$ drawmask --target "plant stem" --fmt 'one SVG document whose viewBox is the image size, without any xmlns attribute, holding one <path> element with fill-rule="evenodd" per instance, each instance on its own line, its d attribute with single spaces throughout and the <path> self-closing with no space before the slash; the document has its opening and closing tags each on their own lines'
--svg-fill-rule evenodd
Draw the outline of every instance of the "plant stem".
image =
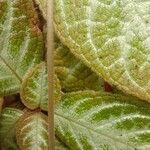
<svg viewBox="0 0 150 150">
<path fill-rule="evenodd" d="M 53 96 L 54 92 L 53 87 L 54 83 L 53 85 L 54 79 L 53 81 L 54 75 L 54 70 L 53 57 L 54 41 L 54 37 L 53 20 L 53 0 L 48 0 L 47 3 L 47 62 L 48 78 L 48 96 L 49 100 L 48 107 L 48 115 L 49 131 L 49 150 L 54 150 L 55 148 L 55 139 L 54 122 L 54 101 Z"/>
</svg>

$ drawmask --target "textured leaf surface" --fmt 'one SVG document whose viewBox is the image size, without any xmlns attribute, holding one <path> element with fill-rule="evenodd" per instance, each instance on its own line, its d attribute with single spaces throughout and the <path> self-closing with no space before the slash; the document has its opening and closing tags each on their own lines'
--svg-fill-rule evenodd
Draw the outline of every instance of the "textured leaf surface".
<svg viewBox="0 0 150 150">
<path fill-rule="evenodd" d="M 106 149 L 113 150 L 136 150 L 134 149 L 143 150 L 150 150 L 150 113 L 149 109 L 150 105 L 147 103 L 143 103 L 132 97 L 123 96 L 119 95 L 115 95 L 104 93 L 97 93 L 90 91 L 86 91 L 84 92 L 78 92 L 65 95 L 62 99 L 61 103 L 57 107 L 55 114 L 55 121 L 56 135 L 72 149 L 75 150 L 102 150 Z"/>
<path fill-rule="evenodd" d="M 47 72 L 46 68 L 45 63 L 42 63 L 38 65 L 33 69 L 32 68 L 30 72 L 23 81 L 21 91 L 21 97 L 22 101 L 26 107 L 30 108 L 31 109 L 35 109 L 40 108 L 44 110 L 47 110 L 48 108 L 48 85 L 47 76 Z M 59 101 L 61 97 L 61 89 L 59 81 L 55 75 L 54 77 L 54 97 L 55 101 Z"/>
<path fill-rule="evenodd" d="M 38 5 L 40 10 L 41 10 L 43 16 L 46 20 L 46 16 L 47 4 L 47 0 L 35 0 L 36 4 Z"/>
<path fill-rule="evenodd" d="M 42 57 L 43 42 L 42 38 L 42 34 L 37 25 L 38 21 L 36 12 L 34 8 L 32 0 L 3 0 L 1 1 L 0 2 L 0 34 L 0 95 L 5 95 L 15 93 L 19 91 L 21 80 L 22 82 L 22 78 L 28 71 L 28 70 L 36 64 L 39 63 Z"/>
<path fill-rule="evenodd" d="M 63 91 L 68 92 L 73 91 L 90 89 L 93 90 L 102 90 L 103 88 L 103 80 L 99 78 L 96 74 L 91 71 L 91 69 L 86 66 L 78 59 L 71 53 L 70 53 L 69 49 L 59 42 L 61 41 L 57 41 L 57 43 L 55 46 L 54 56 L 55 72 L 56 72 L 59 79 L 60 79 Z"/>
<path fill-rule="evenodd" d="M 22 115 L 22 111 L 19 110 L 14 108 L 10 108 L 6 107 L 2 112 L 0 118 L 0 141 L 1 147 L 5 150 L 18 150 L 18 146 L 16 144 L 15 129 L 16 131 L 16 124 L 18 120 L 21 116 Z"/>
<path fill-rule="evenodd" d="M 55 28 L 58 35 L 60 37 L 64 44 L 68 46 L 73 53 L 89 66 L 98 74 L 104 78 L 108 82 L 115 85 L 120 89 L 126 92 L 134 95 L 146 100 L 150 102 L 150 34 L 150 1 L 148 0 L 75 0 L 77 1 L 69 0 L 55 0 Z"/>
<path fill-rule="evenodd" d="M 47 116 L 42 113 L 38 112 L 26 112 L 19 120 L 18 124 L 17 125 L 17 134 L 16 132 L 17 138 L 17 142 L 19 146 L 20 150 L 48 150 L 48 127 Z"/>
<path fill-rule="evenodd" d="M 58 150 L 69 150 L 69 148 L 68 148 L 60 141 L 56 138 L 55 143 L 55 149 Z"/>
</svg>

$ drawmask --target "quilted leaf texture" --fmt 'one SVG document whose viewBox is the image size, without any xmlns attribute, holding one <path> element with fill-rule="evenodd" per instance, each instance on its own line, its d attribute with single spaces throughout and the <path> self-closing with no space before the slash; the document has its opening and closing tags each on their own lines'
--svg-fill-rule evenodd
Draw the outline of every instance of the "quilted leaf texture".
<svg viewBox="0 0 150 150">
<path fill-rule="evenodd" d="M 107 81 L 111 84 L 116 85 L 117 87 L 125 92 L 133 95 L 150 102 L 150 34 L 150 1 L 146 0 L 75 0 L 77 1 L 69 0 L 55 0 L 55 7 L 54 11 L 55 15 L 55 29 L 62 42 L 69 47 L 71 51 L 94 71 L 101 76 Z"/>
<path fill-rule="evenodd" d="M 66 92 L 68 92 L 80 90 L 94 90 L 98 91 L 99 90 L 103 90 L 103 84 L 104 84 L 103 80 L 99 78 L 96 74 L 92 72 L 90 68 L 89 68 L 85 65 L 71 53 L 67 47 L 62 44 L 58 39 L 56 45 L 55 43 L 54 59 L 55 71 L 57 75 L 60 80 L 62 86 L 62 90 Z"/>
<path fill-rule="evenodd" d="M 4 0 L 0 1 L 0 35 L 0 96 L 2 95 L 6 95 L 15 93 L 19 92 L 20 84 L 22 81 L 23 76 L 27 73 L 30 68 L 41 61 L 43 48 L 43 41 L 42 34 L 38 27 L 38 20 L 36 12 L 34 8 L 32 0 Z"/>
<path fill-rule="evenodd" d="M 17 129 L 19 130 L 16 131 L 17 141 L 20 150 L 48 150 L 48 127 L 47 116 L 40 112 L 31 112 L 27 111 L 19 120 L 19 121 L 17 125 Z"/>
<path fill-rule="evenodd" d="M 119 95 L 104 93 L 97 93 L 90 91 L 84 91 L 80 92 L 77 92 L 66 94 L 62 99 L 61 103 L 57 106 L 55 114 L 55 125 L 56 135 L 64 142 L 65 142 L 68 147 L 73 150 L 105 150 L 103 149 L 112 150 L 146 150 L 150 150 L 150 118 L 149 103 L 138 101 L 136 98 Z"/>
<path fill-rule="evenodd" d="M 42 14 L 45 19 L 46 19 L 47 5 L 47 0 L 35 0 L 36 4 L 39 6 L 39 10 L 40 9 Z"/>
<path fill-rule="evenodd" d="M 18 146 L 16 144 L 16 135 L 15 137 L 16 124 L 19 119 L 23 113 L 23 112 L 17 109 L 13 108 L 5 107 L 7 108 L 3 109 L 0 117 L 0 140 L 1 148 L 3 148 L 5 150 L 18 150 Z"/>
<path fill-rule="evenodd" d="M 48 88 L 47 73 L 46 66 L 44 62 L 38 65 L 33 69 L 32 68 L 28 75 L 24 78 L 21 89 L 21 98 L 24 105 L 28 108 L 33 110 L 34 109 L 40 108 L 43 110 L 47 111 L 48 109 Z M 56 75 L 54 77 L 54 99 L 56 102 L 60 100 L 61 98 L 61 88 L 60 83 Z"/>
</svg>

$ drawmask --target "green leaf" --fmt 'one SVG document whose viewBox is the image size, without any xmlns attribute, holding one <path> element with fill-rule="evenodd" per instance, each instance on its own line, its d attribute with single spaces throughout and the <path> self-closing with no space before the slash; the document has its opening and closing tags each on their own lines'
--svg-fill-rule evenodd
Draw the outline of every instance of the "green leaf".
<svg viewBox="0 0 150 150">
<path fill-rule="evenodd" d="M 150 102 L 150 62 L 149 58 L 150 54 L 150 28 L 150 15 L 149 11 L 150 5 L 150 1 L 144 0 L 94 0 L 90 1 L 86 0 L 75 0 L 77 1 L 69 0 L 55 0 L 54 7 L 54 24 L 58 37 L 60 37 L 62 42 L 79 58 L 94 71 L 100 76 L 110 83 L 116 86 L 127 93 L 134 95 L 142 99 L 146 100 Z"/>
<path fill-rule="evenodd" d="M 38 65 L 33 69 L 31 69 L 30 73 L 24 78 L 21 89 L 21 98 L 24 105 L 30 109 L 35 109 L 40 108 L 47 111 L 48 109 L 48 85 L 47 76 L 47 72 L 46 68 L 45 63 L 42 63 Z M 57 80 L 57 76 L 54 76 L 54 99 L 56 102 L 60 100 L 61 98 L 61 88 L 58 78 Z"/>
<path fill-rule="evenodd" d="M 126 96 L 104 93 L 97 93 L 90 91 L 85 91 L 83 92 L 76 92 L 67 94 L 63 96 L 62 101 L 58 105 L 55 112 L 55 126 L 56 134 L 66 145 L 70 147 L 70 149 L 77 150 L 87 150 L 87 149 L 91 150 L 95 149 L 96 150 L 102 150 L 106 149 L 113 150 L 136 150 L 134 149 L 143 150 L 150 150 L 150 114 L 149 107 L 150 109 L 150 104 L 145 102 L 139 101 L 135 98 Z"/>
<path fill-rule="evenodd" d="M 47 0 L 35 0 L 35 3 L 39 6 L 39 10 L 40 9 L 42 14 L 45 19 L 46 19 L 47 14 L 46 16 L 47 8 Z"/>
<path fill-rule="evenodd" d="M 103 80 L 99 78 L 96 74 L 91 71 L 91 69 L 86 66 L 70 52 L 68 48 L 66 47 L 58 40 L 55 46 L 54 57 L 55 71 L 57 74 L 57 75 L 61 82 L 62 88 L 63 91 L 68 92 L 80 90 L 89 90 L 87 89 L 94 90 L 103 90 Z"/>
<path fill-rule="evenodd" d="M 27 73 L 30 68 L 34 67 L 34 65 L 40 62 L 43 54 L 42 55 L 43 47 L 43 39 L 42 34 L 38 27 L 38 20 L 37 16 L 32 0 L 2 0 L 4 1 L 0 1 L 0 10 L 1 8 L 0 15 L 0 96 L 5 95 L 11 94 L 19 92 L 20 85 L 22 81 L 23 76 Z"/>
<path fill-rule="evenodd" d="M 40 112 L 26 112 L 19 120 L 19 121 L 17 125 L 17 130 L 16 134 L 17 138 L 17 142 L 19 146 L 20 150 L 47 150 L 48 148 L 48 127 L 47 116 Z"/>
<path fill-rule="evenodd" d="M 55 149 L 58 150 L 68 150 L 70 149 L 66 147 L 61 141 L 56 138 L 55 141 Z"/>
<path fill-rule="evenodd" d="M 3 109 L 0 117 L 0 141 L 1 147 L 5 150 L 18 150 L 18 147 L 16 143 L 16 135 L 15 137 L 16 124 L 18 120 L 21 116 L 23 112 L 17 109 L 13 108 L 5 107 L 7 108 Z"/>
</svg>

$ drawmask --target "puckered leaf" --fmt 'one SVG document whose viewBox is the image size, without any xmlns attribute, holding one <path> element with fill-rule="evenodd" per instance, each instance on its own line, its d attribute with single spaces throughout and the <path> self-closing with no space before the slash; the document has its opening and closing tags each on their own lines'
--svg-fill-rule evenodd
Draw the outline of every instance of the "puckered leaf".
<svg viewBox="0 0 150 150">
<path fill-rule="evenodd" d="M 13 108 L 6 107 L 2 112 L 0 118 L 0 141 L 1 147 L 5 150 L 18 150 L 18 147 L 16 143 L 16 135 L 15 137 L 16 124 L 18 120 L 21 116 L 23 112 L 17 109 Z"/>
<path fill-rule="evenodd" d="M 4 0 L 0 1 L 0 35 L 0 95 L 5 95 L 19 92 L 20 84 L 22 81 L 23 76 L 28 72 L 28 70 L 36 64 L 39 63 L 42 57 L 43 43 L 42 34 L 38 27 L 38 20 L 36 12 L 34 8 L 32 0 Z"/>
<path fill-rule="evenodd" d="M 103 82 L 96 74 L 91 71 L 91 69 L 86 66 L 78 59 L 72 54 L 70 53 L 69 49 L 61 44 L 58 40 L 55 46 L 54 57 L 55 71 L 57 74 L 59 79 L 60 79 L 63 91 L 67 92 L 81 90 L 89 89 L 92 90 L 103 90 Z"/>
<path fill-rule="evenodd" d="M 101 76 L 110 83 L 116 85 L 120 89 L 126 92 L 134 95 L 146 100 L 150 102 L 150 43 L 150 27 L 150 15 L 149 11 L 150 5 L 150 1 L 144 0 L 75 0 L 77 1 L 69 0 L 55 0 L 54 8 L 55 18 L 55 28 L 58 35 L 60 37 L 64 44 L 68 46 L 72 52 L 86 64 L 91 67 L 93 71 L 94 71 Z"/>
<path fill-rule="evenodd" d="M 61 103 L 57 106 L 55 114 L 55 121 L 56 135 L 72 149 L 75 150 L 102 150 L 106 149 L 113 150 L 136 150 L 134 149 L 143 150 L 150 150 L 150 113 L 149 109 L 150 105 L 149 103 L 139 101 L 135 98 L 131 97 L 105 93 L 97 93 L 90 91 L 86 91 L 84 92 L 76 92 L 65 95 L 62 99 Z"/>
<path fill-rule="evenodd" d="M 26 112 L 19 120 L 19 121 L 17 125 L 17 130 L 16 134 L 17 138 L 17 142 L 19 146 L 20 150 L 48 150 L 48 127 L 47 116 L 40 112 Z"/>
<path fill-rule="evenodd" d="M 46 16 L 47 8 L 47 0 L 35 0 L 36 4 L 38 5 L 40 10 L 41 10 L 43 17 L 46 19 L 47 14 Z"/>
<path fill-rule="evenodd" d="M 47 72 L 46 68 L 45 63 L 42 63 L 38 65 L 33 69 L 31 69 L 30 73 L 24 79 L 22 84 L 21 93 L 21 97 L 22 101 L 26 107 L 30 108 L 31 109 L 35 109 L 40 108 L 47 111 L 48 107 L 48 85 L 47 76 Z M 61 96 L 61 87 L 56 75 L 54 77 L 54 99 L 56 102 L 60 100 Z"/>
</svg>

